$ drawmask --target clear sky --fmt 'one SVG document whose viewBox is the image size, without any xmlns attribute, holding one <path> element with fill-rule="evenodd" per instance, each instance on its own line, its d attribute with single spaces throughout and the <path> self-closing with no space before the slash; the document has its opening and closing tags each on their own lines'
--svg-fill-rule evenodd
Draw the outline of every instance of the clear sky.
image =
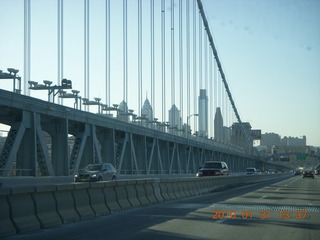
<svg viewBox="0 0 320 240">
<path fill-rule="evenodd" d="M 204 6 L 217 49 L 234 99 L 243 121 L 249 121 L 254 129 L 261 129 L 263 133 L 273 132 L 283 136 L 300 137 L 306 135 L 308 145 L 320 146 L 320 0 L 203 0 Z M 57 77 L 57 0 L 31 0 L 32 25 L 31 64 L 31 79 L 37 81 L 48 79 L 55 82 Z M 64 77 L 73 80 L 73 88 L 83 92 L 83 13 L 83 0 L 64 0 Z M 18 68 L 23 78 L 23 0 L 0 0 L 0 70 L 10 67 Z M 104 0 L 90 0 L 90 80 L 91 84 L 90 97 L 106 97 L 104 86 L 101 82 L 105 79 L 105 13 Z M 114 91 L 122 87 L 123 72 L 122 65 L 122 1 L 111 0 L 111 56 L 112 82 L 111 103 L 119 103 L 122 99 L 121 91 Z M 136 28 L 132 24 L 137 21 L 137 0 L 128 0 L 129 70 L 129 99 L 137 89 L 137 58 L 129 57 L 137 53 L 137 37 Z M 155 15 L 156 75 L 157 86 L 156 93 L 156 100 L 161 98 L 161 56 L 157 50 L 161 47 L 160 24 L 160 0 L 155 0 L 156 16 Z M 144 50 L 143 57 L 143 91 L 150 99 L 150 54 Z M 143 20 L 143 49 L 150 49 L 149 21 Z M 149 18 L 149 0 L 143 0 L 143 19 Z M 167 31 L 167 58 L 170 58 L 170 27 Z M 166 20 L 168 25 L 170 19 L 170 1 L 166 1 Z M 31 95 L 45 100 L 47 94 L 33 91 Z M 11 82 L 0 82 L 0 88 L 11 90 Z M 167 59 L 166 74 L 170 76 L 170 59 Z M 176 25 L 178 21 L 178 1 L 175 1 Z M 166 110 L 170 108 L 170 94 L 167 94 Z M 137 102 L 128 105 L 137 112 Z M 179 105 L 179 91 L 177 90 L 175 102 Z M 162 112 L 156 102 L 156 112 Z M 180 76 L 176 73 L 177 82 Z M 175 44 L 176 52 L 179 44 Z M 175 37 L 178 42 L 178 32 Z M 169 80 L 166 87 L 170 87 Z"/>
<path fill-rule="evenodd" d="M 235 100 L 243 121 L 249 121 L 254 128 L 260 129 L 264 132 L 273 132 L 285 136 L 300 137 L 306 134 L 307 144 L 320 146 L 320 0 L 227 0 L 203 0 L 205 8 L 219 53 Z"/>
</svg>

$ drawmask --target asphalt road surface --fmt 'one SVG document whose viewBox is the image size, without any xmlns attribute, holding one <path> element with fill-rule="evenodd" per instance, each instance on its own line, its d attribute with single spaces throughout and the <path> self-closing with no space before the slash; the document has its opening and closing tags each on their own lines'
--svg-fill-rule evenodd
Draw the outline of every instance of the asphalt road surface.
<svg viewBox="0 0 320 240">
<path fill-rule="evenodd" d="M 304 179 L 300 176 L 288 176 L 279 180 L 271 180 L 266 182 L 181 200 L 166 202 L 141 208 L 134 209 L 75 223 L 61 225 L 50 229 L 43 229 L 35 232 L 17 235 L 5 239 L 50 239 L 54 240 L 63 239 L 85 240 L 102 239 L 125 239 L 154 240 L 158 239 L 173 240 L 182 240 L 195 239 L 199 240 L 250 239 L 268 240 L 272 239 L 309 240 L 320 239 L 320 177 Z"/>
</svg>

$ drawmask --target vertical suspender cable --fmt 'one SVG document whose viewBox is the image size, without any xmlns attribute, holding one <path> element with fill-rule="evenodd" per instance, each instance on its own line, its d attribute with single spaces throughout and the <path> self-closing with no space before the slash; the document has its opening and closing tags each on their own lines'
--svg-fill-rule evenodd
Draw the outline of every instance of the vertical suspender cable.
<svg viewBox="0 0 320 240">
<path fill-rule="evenodd" d="M 28 52 L 28 61 L 27 59 L 28 65 L 28 80 L 32 79 L 31 78 L 31 0 L 28 0 L 28 48 L 27 46 Z M 28 95 L 30 95 L 30 91 L 28 88 Z"/>
<path fill-rule="evenodd" d="M 28 4 L 28 0 L 24 0 L 24 76 L 25 74 L 24 81 L 24 94 L 28 95 L 28 86 L 27 82 L 29 79 L 27 78 L 28 70 L 27 63 L 28 65 L 27 58 L 28 60 L 27 56 L 28 36 L 28 17 L 27 12 L 28 14 L 28 7 L 27 9 Z"/>
<path fill-rule="evenodd" d="M 87 42 L 86 40 L 87 46 L 87 55 L 86 53 L 87 59 L 87 97 L 90 98 L 90 69 L 89 65 L 90 66 L 89 62 L 90 58 L 89 45 L 90 47 L 89 40 L 89 35 L 90 37 L 89 32 L 90 32 L 89 25 L 89 19 L 90 21 L 89 14 L 89 0 L 87 0 L 87 36 L 86 34 Z"/>
<path fill-rule="evenodd" d="M 184 94 L 183 75 L 183 51 L 182 26 L 182 0 L 179 0 L 179 69 L 180 75 L 179 73 L 180 85 L 180 101 L 181 115 L 181 119 L 183 119 L 184 115 L 184 107 L 183 100 Z M 181 123 L 182 124 L 183 120 Z M 181 125 L 180 127 L 182 127 Z"/>
<path fill-rule="evenodd" d="M 58 57 L 58 61 L 57 65 L 58 69 L 57 81 L 59 81 L 61 76 L 61 44 L 61 0 L 58 0 L 58 8 L 57 12 L 58 16 L 57 21 L 58 19 L 57 36 L 57 43 L 58 53 L 57 51 Z"/>
<path fill-rule="evenodd" d="M 203 89 L 204 88 L 203 84 L 202 71 L 203 73 L 202 62 L 202 27 L 201 16 L 199 13 L 199 22 L 198 20 L 199 27 L 199 31 L 198 29 L 199 33 L 199 89 Z"/>
<path fill-rule="evenodd" d="M 110 0 L 106 0 L 106 103 L 109 107 L 111 103 L 110 96 L 111 91 L 110 90 Z"/>
<path fill-rule="evenodd" d="M 190 28 L 190 8 L 189 4 L 190 4 L 189 0 L 187 0 L 186 3 L 186 59 L 187 63 L 186 67 L 187 81 L 187 117 L 189 117 L 191 113 L 190 110 L 190 104 L 191 106 L 190 97 Z M 188 125 L 187 128 L 187 132 L 189 128 L 189 126 Z"/>
<path fill-rule="evenodd" d="M 209 111 L 210 115 L 210 119 L 209 121 L 210 125 L 210 129 L 209 136 L 214 137 L 214 129 L 213 125 L 214 121 L 214 111 L 215 111 L 214 107 L 214 103 L 213 86 L 213 58 L 212 54 L 209 53 L 209 67 L 208 65 L 209 71 L 209 77 L 208 75 L 209 81 L 209 92 L 210 98 L 209 103 L 210 107 Z"/>
<path fill-rule="evenodd" d="M 203 48 L 204 52 L 204 72 L 205 76 L 204 77 L 205 83 L 205 87 L 208 91 L 209 88 L 208 83 L 208 44 L 207 39 L 204 35 L 204 50 Z M 208 99 L 211 99 L 211 95 L 210 98 Z"/>
<path fill-rule="evenodd" d="M 31 57 L 31 4 L 30 0 L 25 0 L 24 3 L 24 76 L 25 74 L 24 81 L 24 94 L 29 95 L 30 95 L 30 91 L 28 87 L 28 81 L 30 81 Z"/>
<path fill-rule="evenodd" d="M 59 86 L 63 77 L 63 2 L 62 0 L 58 0 L 58 34 L 57 32 L 58 40 L 57 38 L 58 44 L 58 73 L 57 80 Z M 58 98 L 58 103 L 62 103 L 62 99 Z"/>
<path fill-rule="evenodd" d="M 194 113 L 198 113 L 197 102 L 197 80 L 196 82 L 197 76 L 197 70 L 196 51 L 196 11 L 196 3 L 197 2 L 193 1 L 193 96 L 194 104 L 193 102 L 194 109 Z M 196 131 L 197 123 L 197 118 L 194 118 L 194 131 Z"/>
<path fill-rule="evenodd" d="M 175 103 L 175 47 L 174 40 L 175 42 L 174 35 L 174 0 L 171 0 L 171 105 L 174 105 Z M 175 121 L 175 116 L 174 118 L 174 125 L 179 123 L 177 123 Z"/>
<path fill-rule="evenodd" d="M 153 111 L 153 116 L 155 116 L 155 110 L 156 112 L 155 105 L 156 107 L 155 100 L 155 57 L 154 53 L 155 49 L 154 44 L 154 6 L 154 0 L 151 0 L 150 7 L 150 20 L 151 40 L 151 103 Z M 151 120 L 153 120 L 152 118 Z"/>
<path fill-rule="evenodd" d="M 87 23 L 86 25 L 87 17 L 87 0 L 84 0 L 84 97 L 87 98 L 88 98 L 87 91 L 87 37 L 86 39 L 87 31 Z M 85 107 L 85 110 L 87 110 L 87 104 Z"/>
<path fill-rule="evenodd" d="M 166 86 L 165 81 L 166 83 L 166 76 L 165 78 L 166 73 L 165 64 L 165 41 L 165 0 L 162 0 L 161 5 L 161 49 L 162 55 L 161 53 L 162 59 L 162 65 L 161 63 L 162 69 L 162 122 L 165 122 L 166 120 Z"/>
<path fill-rule="evenodd" d="M 141 115 L 142 99 L 142 4 L 141 0 L 138 0 L 138 111 L 139 113 L 137 114 Z M 151 118 L 150 120 L 152 120 Z"/>
<path fill-rule="evenodd" d="M 127 88 L 128 81 L 127 66 L 128 61 L 127 56 L 127 0 L 123 0 L 123 99 L 128 105 L 127 98 L 128 95 Z"/>
</svg>

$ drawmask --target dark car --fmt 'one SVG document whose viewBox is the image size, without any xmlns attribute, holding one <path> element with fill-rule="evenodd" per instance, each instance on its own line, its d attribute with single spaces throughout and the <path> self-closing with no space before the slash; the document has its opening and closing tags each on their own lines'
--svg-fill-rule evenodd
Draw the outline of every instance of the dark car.
<svg viewBox="0 0 320 240">
<path fill-rule="evenodd" d="M 229 175 L 229 170 L 227 165 L 225 162 L 217 161 L 208 161 L 204 163 L 202 167 L 200 167 L 198 172 L 196 175 L 197 177 L 214 176 L 218 176 Z"/>
<path fill-rule="evenodd" d="M 313 170 L 306 170 L 304 171 L 303 172 L 303 178 L 307 177 L 311 177 L 314 178 L 314 174 L 315 174 Z"/>
<path fill-rule="evenodd" d="M 302 175 L 302 170 L 295 170 L 294 176 L 295 175 Z"/>
<path fill-rule="evenodd" d="M 74 177 L 74 181 L 77 182 L 99 181 L 112 180 L 116 180 L 116 176 L 117 172 L 116 170 L 111 163 L 103 163 L 99 164 L 90 164 L 85 167 L 78 172 Z"/>
</svg>

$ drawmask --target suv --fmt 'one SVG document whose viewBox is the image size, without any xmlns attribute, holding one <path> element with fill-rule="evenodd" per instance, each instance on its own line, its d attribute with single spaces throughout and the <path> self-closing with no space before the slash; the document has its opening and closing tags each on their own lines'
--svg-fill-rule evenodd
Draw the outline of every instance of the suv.
<svg viewBox="0 0 320 240">
<path fill-rule="evenodd" d="M 116 176 L 117 172 L 116 170 L 111 163 L 105 163 L 99 164 L 90 164 L 85 167 L 86 168 L 80 169 L 78 173 L 74 175 L 74 181 L 77 182 L 98 181 L 112 180 L 116 180 Z"/>
<path fill-rule="evenodd" d="M 311 177 L 314 178 L 314 171 L 312 170 L 307 170 L 303 171 L 303 178 L 307 177 Z"/>
<path fill-rule="evenodd" d="M 227 165 L 225 162 L 215 161 L 208 161 L 204 163 L 202 167 L 200 167 L 198 172 L 196 175 L 197 177 L 212 176 L 218 176 L 229 175 L 229 170 Z"/>
</svg>

